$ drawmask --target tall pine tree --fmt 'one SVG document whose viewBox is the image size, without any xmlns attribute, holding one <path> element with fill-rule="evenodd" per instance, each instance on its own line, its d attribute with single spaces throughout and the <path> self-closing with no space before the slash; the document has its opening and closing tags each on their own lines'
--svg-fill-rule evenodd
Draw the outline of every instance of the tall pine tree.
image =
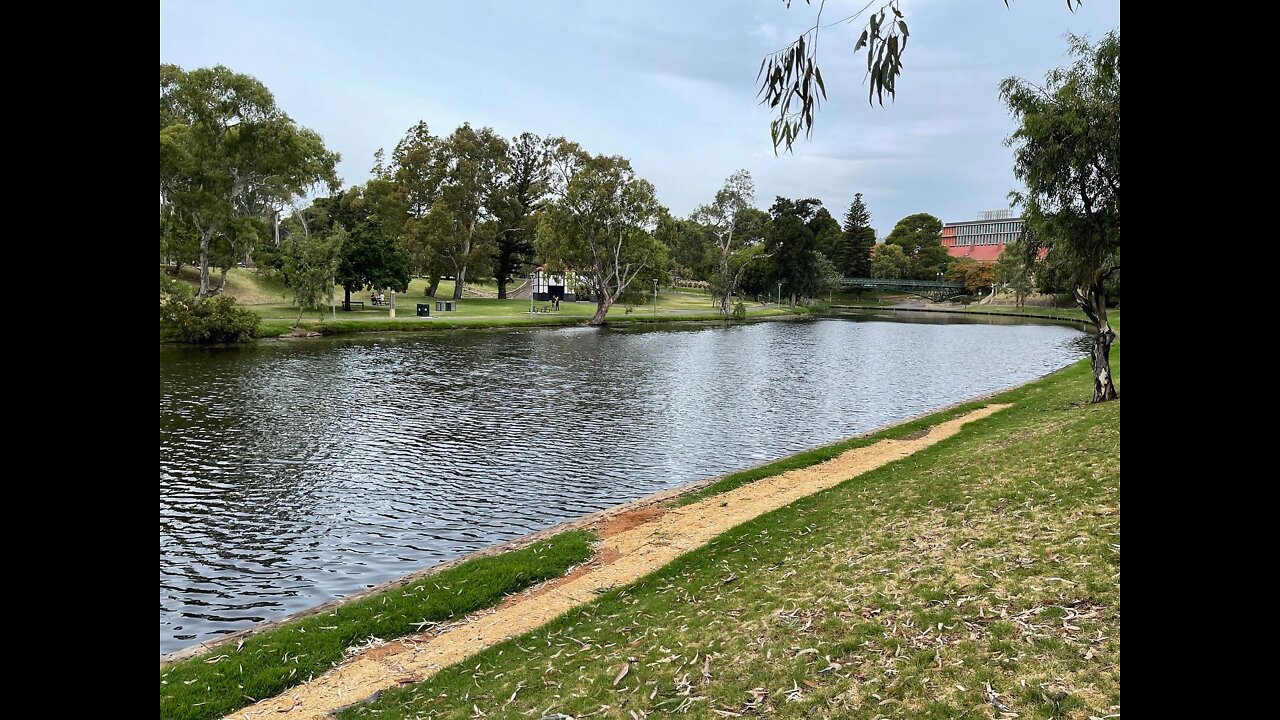
<svg viewBox="0 0 1280 720">
<path fill-rule="evenodd" d="M 862 198 L 862 193 L 857 193 L 845 217 L 843 232 L 838 244 L 834 260 L 839 271 L 846 277 L 871 277 L 871 257 L 875 242 L 875 231 L 870 225 L 870 217 L 869 212 Z"/>
</svg>

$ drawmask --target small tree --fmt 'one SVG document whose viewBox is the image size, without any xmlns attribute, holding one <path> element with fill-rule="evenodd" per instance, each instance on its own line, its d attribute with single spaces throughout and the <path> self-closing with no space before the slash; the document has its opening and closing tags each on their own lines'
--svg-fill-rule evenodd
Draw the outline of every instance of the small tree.
<svg viewBox="0 0 1280 720">
<path fill-rule="evenodd" d="M 1016 241 L 1007 245 L 995 263 L 994 272 L 996 281 L 1010 290 L 1015 294 L 1015 303 L 1017 307 L 1022 307 L 1026 296 L 1030 293 L 1032 288 L 1031 273 L 1025 260 L 1024 242 Z"/>
<path fill-rule="evenodd" d="M 714 258 L 714 273 L 711 278 L 712 294 L 722 315 L 729 315 L 731 299 L 735 295 L 745 264 L 741 256 L 745 246 L 743 234 L 737 232 L 741 224 L 740 219 L 754 201 L 754 183 L 748 171 L 738 170 L 729 176 L 711 204 L 696 208 L 691 219 L 708 229 L 712 242 L 710 250 Z"/>
<path fill-rule="evenodd" d="M 1106 317 L 1107 283 L 1119 269 L 1120 225 L 1120 35 L 1114 30 L 1093 46 L 1083 37 L 1068 35 L 1070 53 L 1077 59 L 1070 66 L 1049 71 L 1042 86 L 1017 78 L 1008 78 L 1001 84 L 1001 96 L 1020 125 L 1006 142 L 1015 149 L 1014 175 L 1026 185 L 1026 193 L 1011 192 L 1011 198 L 1025 207 L 1026 232 L 1025 263 L 1032 264 L 1044 246 L 1071 271 L 1074 299 L 1096 328 L 1091 354 L 1094 388 L 1092 403 L 1117 398 L 1109 366 L 1109 349 L 1116 336 Z"/>
<path fill-rule="evenodd" d="M 962 257 L 954 260 L 950 265 L 945 274 L 947 280 L 964 284 L 967 292 L 973 294 L 992 286 L 995 280 L 994 267 L 991 263 L 981 263 L 969 257 Z"/>
<path fill-rule="evenodd" d="M 291 235 L 286 256 L 285 280 L 292 291 L 295 303 L 299 306 L 299 315 L 294 325 L 295 329 L 300 325 L 305 309 L 323 309 L 323 304 L 332 298 L 334 280 L 340 259 L 342 248 L 348 236 L 344 228 L 340 224 L 325 235 L 313 235 L 305 231 Z"/>
<path fill-rule="evenodd" d="M 872 278 L 889 279 L 901 279 L 909 275 L 911 270 L 911 260 L 905 253 L 902 247 L 898 245 L 891 245 L 886 243 L 876 247 L 871 263 L 871 274 Z"/>
<path fill-rule="evenodd" d="M 383 234 L 376 218 L 358 223 L 343 242 L 339 254 L 340 258 L 336 273 L 337 281 L 344 289 L 344 310 L 350 311 L 351 292 L 369 288 L 389 288 L 400 293 L 407 290 L 409 279 L 409 266 L 407 256 L 399 247 Z"/>
</svg>

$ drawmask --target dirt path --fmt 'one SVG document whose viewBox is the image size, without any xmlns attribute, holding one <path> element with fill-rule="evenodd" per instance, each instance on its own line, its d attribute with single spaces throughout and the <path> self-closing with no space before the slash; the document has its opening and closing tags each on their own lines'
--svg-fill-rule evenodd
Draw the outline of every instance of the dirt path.
<svg viewBox="0 0 1280 720">
<path fill-rule="evenodd" d="M 934 426 L 908 439 L 882 440 L 868 447 L 850 450 L 827 462 L 766 478 L 683 507 L 666 510 L 654 507 L 643 508 L 606 520 L 596 527 L 603 540 L 594 560 L 564 577 L 508 599 L 491 611 L 477 613 L 460 622 L 422 635 L 411 636 L 364 652 L 318 678 L 232 714 L 227 718 L 325 718 L 332 710 L 363 701 L 383 689 L 424 680 L 442 668 L 461 661 L 489 647 L 537 628 L 573 608 L 593 601 L 600 590 L 630 584 L 741 523 L 916 452 L 956 434 L 964 424 L 991 415 L 1009 405 L 993 404 Z"/>
</svg>

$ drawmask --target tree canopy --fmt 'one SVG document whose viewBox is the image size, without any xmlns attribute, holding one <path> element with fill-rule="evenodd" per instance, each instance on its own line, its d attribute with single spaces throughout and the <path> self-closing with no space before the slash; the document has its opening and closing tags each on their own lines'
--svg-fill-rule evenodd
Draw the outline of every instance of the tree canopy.
<svg viewBox="0 0 1280 720">
<path fill-rule="evenodd" d="M 945 272 L 950 260 L 946 248 L 941 245 L 941 232 L 943 224 L 939 218 L 927 213 L 917 213 L 901 218 L 885 240 L 885 244 L 898 246 L 902 248 L 906 257 L 910 259 L 910 269 L 905 277 L 911 279 L 936 280 Z"/>
<path fill-rule="evenodd" d="M 1023 206 L 1026 225 L 1025 262 L 1030 266 L 1043 248 L 1071 274 L 1074 300 L 1094 325 L 1096 332 L 1091 358 L 1095 383 L 1094 403 L 1117 397 L 1109 369 L 1109 348 L 1115 336 L 1106 318 L 1107 283 L 1119 269 L 1120 229 L 1120 34 L 1114 30 L 1093 45 L 1084 37 L 1068 35 L 1069 54 L 1076 59 L 1068 66 L 1049 71 L 1041 85 L 1010 77 L 1001 84 L 1001 96 L 1020 125 L 1006 141 L 1014 150 L 1014 174 L 1027 188 L 1010 194 L 1012 199 Z"/>
<path fill-rule="evenodd" d="M 559 174 L 558 193 L 555 201 L 548 206 L 539 224 L 537 246 L 543 258 L 559 268 L 573 271 L 589 287 L 597 303 L 597 311 L 588 324 L 601 324 L 611 306 L 620 299 L 643 270 L 654 272 L 666 264 L 666 248 L 653 237 L 660 208 L 651 183 L 637 176 L 629 161 L 619 156 L 589 155 L 574 143 L 559 142 L 554 153 Z"/>
<path fill-rule="evenodd" d="M 238 254 L 237 233 L 246 230 L 240 218 L 265 216 L 322 181 L 335 189 L 339 182 L 335 172 L 338 154 L 328 151 L 318 133 L 301 127 L 276 105 L 274 96 L 260 81 L 222 66 L 185 71 L 176 65 L 160 64 L 160 191 L 162 206 L 169 205 L 199 234 L 200 297 L 209 294 L 208 270 L 214 239 L 224 238 Z"/>
</svg>

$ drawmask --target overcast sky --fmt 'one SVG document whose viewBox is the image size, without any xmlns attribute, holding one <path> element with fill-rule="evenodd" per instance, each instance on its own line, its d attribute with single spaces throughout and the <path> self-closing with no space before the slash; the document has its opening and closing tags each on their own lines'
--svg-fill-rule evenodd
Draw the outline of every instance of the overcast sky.
<svg viewBox="0 0 1280 720">
<path fill-rule="evenodd" d="M 746 168 L 757 183 L 757 206 L 767 209 L 776 195 L 819 198 L 841 220 L 855 192 L 863 192 L 881 237 L 904 215 L 927 211 L 947 221 L 974 219 L 981 210 L 1007 208 L 1006 194 L 1016 186 L 1004 140 L 1014 125 L 997 97 L 998 82 L 1011 74 L 1036 79 L 1064 61 L 1064 32 L 1089 33 L 1094 39 L 1119 26 L 1119 1 L 1088 0 L 1072 15 L 1061 0 L 975 0 L 906 0 L 902 5 L 912 31 L 896 102 L 871 108 L 866 102 L 865 57 L 851 52 L 862 25 L 838 25 L 821 31 L 819 60 L 830 96 L 819 112 L 812 140 L 797 142 L 794 154 L 774 156 L 769 135 L 770 112 L 757 104 L 755 76 L 763 54 L 783 47 L 813 21 L 815 10 L 798 0 L 789 11 L 782 0 L 504 1 L 369 2 L 160 0 L 160 60 L 189 68 L 222 64 L 262 80 L 293 119 L 318 132 L 343 157 L 339 170 L 346 185 L 365 181 L 376 149 L 389 148 L 419 119 L 441 136 L 463 122 L 491 127 L 508 137 L 524 131 L 567 136 L 594 153 L 624 155 L 656 187 L 660 200 L 680 216 L 709 200 L 732 170 Z M 828 0 L 823 23 L 849 15 L 866 0 Z"/>
</svg>

